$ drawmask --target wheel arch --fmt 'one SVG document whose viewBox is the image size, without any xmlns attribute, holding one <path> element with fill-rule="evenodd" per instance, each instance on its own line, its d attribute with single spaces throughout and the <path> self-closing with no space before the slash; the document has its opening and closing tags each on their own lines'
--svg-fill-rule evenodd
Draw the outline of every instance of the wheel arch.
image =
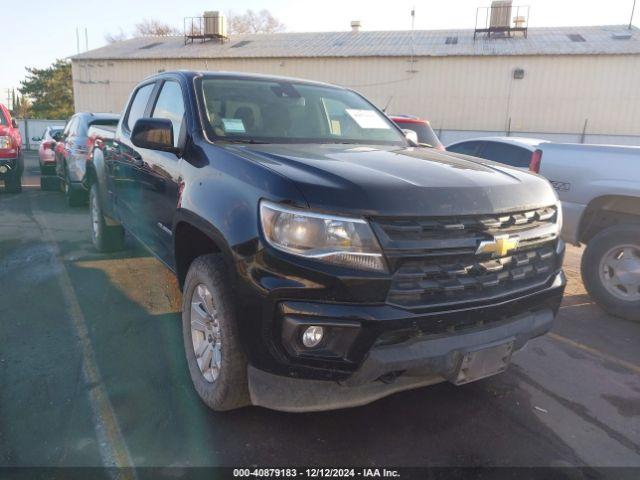
<svg viewBox="0 0 640 480">
<path fill-rule="evenodd" d="M 95 148 L 93 151 L 91 156 L 85 161 L 85 184 L 87 189 L 90 190 L 93 184 L 97 184 L 98 187 L 99 197 L 103 211 L 110 219 L 114 217 L 114 210 L 111 205 L 107 194 L 107 176 L 106 167 L 104 159 L 104 153 L 100 148 Z"/>
<path fill-rule="evenodd" d="M 212 224 L 207 220 L 189 210 L 179 210 L 175 215 L 173 230 L 173 239 L 175 270 L 180 288 L 183 288 L 188 270 L 192 262 L 199 256 L 211 253 L 220 253 L 233 275 L 233 254 L 223 234 Z"/>
<path fill-rule="evenodd" d="M 587 243 L 598 233 L 606 228 L 619 224 L 628 223 L 640 223 L 640 196 L 618 195 L 604 195 L 595 198 L 589 202 L 581 218 L 578 233 L 578 240 L 582 243 Z"/>
</svg>

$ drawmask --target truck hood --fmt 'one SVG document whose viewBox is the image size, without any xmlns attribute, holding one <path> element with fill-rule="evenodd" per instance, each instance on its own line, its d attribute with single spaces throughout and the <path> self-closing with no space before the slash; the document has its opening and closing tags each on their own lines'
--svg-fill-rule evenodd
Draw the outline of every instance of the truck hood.
<svg viewBox="0 0 640 480">
<path fill-rule="evenodd" d="M 258 162 L 295 182 L 311 208 L 336 212 L 347 212 L 361 215 L 414 216 L 482 214 L 526 209 L 554 204 L 556 197 L 549 183 L 542 177 L 476 158 L 427 148 L 323 144 L 259 144 L 226 147 L 236 153 Z"/>
</svg>

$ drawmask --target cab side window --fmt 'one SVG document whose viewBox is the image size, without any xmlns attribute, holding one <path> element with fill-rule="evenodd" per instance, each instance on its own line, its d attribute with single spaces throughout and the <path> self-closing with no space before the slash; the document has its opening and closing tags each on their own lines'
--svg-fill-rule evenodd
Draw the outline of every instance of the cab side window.
<svg viewBox="0 0 640 480">
<path fill-rule="evenodd" d="M 457 153 L 473 156 L 477 156 L 480 147 L 483 142 L 473 141 L 468 142 L 464 142 L 454 145 L 447 147 L 447 150 Z"/>
<path fill-rule="evenodd" d="M 174 146 L 177 146 L 184 117 L 185 109 L 182 90 L 178 82 L 172 81 L 166 81 L 163 85 L 153 110 L 152 117 L 155 118 L 169 119 L 172 123 L 173 131 Z"/>
<path fill-rule="evenodd" d="M 154 83 L 139 88 L 136 92 L 129 108 L 126 123 L 127 129 L 132 130 L 137 120 L 143 117 L 151 94 L 155 85 Z"/>
<path fill-rule="evenodd" d="M 79 120 L 78 116 L 73 116 L 70 120 L 65 128 L 63 136 L 66 140 L 67 139 L 76 135 L 77 128 Z"/>
<path fill-rule="evenodd" d="M 482 151 L 482 157 L 485 158 L 519 168 L 528 168 L 531 158 L 531 152 L 523 148 L 517 146 L 496 142 L 487 142 Z"/>
</svg>

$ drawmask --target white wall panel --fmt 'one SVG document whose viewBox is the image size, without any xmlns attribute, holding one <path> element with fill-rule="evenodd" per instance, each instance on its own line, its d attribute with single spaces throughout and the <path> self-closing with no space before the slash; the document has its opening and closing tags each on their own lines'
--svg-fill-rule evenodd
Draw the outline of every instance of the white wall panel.
<svg viewBox="0 0 640 480">
<path fill-rule="evenodd" d="M 75 107 L 79 110 L 120 112 L 133 86 L 144 77 L 162 70 L 181 69 L 227 70 L 284 75 L 325 81 L 355 88 L 383 108 L 391 97 L 390 112 L 420 115 L 429 118 L 435 129 L 491 131 L 505 131 L 511 117 L 511 131 L 581 134 L 587 118 L 587 134 L 640 136 L 640 55 L 594 55 L 548 56 L 461 57 L 420 57 L 413 64 L 406 58 L 335 58 L 195 60 L 185 59 L 164 61 L 150 60 L 73 61 Z M 523 68 L 526 76 L 521 80 L 512 80 L 514 68 Z"/>
</svg>

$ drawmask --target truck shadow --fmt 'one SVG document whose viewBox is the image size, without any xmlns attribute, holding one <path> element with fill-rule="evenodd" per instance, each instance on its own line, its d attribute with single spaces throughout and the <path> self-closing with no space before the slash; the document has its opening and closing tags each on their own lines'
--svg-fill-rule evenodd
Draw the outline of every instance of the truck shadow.
<svg viewBox="0 0 640 480">
<path fill-rule="evenodd" d="M 200 401 L 192 387 L 184 357 L 179 310 L 179 298 L 172 275 L 157 262 L 144 257 L 129 258 L 105 256 L 101 259 L 79 259 L 68 266 L 74 285 L 81 286 L 80 304 L 89 329 L 102 377 L 133 460 L 139 466 L 169 465 L 177 466 L 238 465 L 337 465 L 456 466 L 549 465 L 581 465 L 580 461 L 571 449 L 536 417 L 528 395 L 513 372 L 462 387 L 443 384 L 394 395 L 363 407 L 337 411 L 303 414 L 290 414 L 252 407 L 224 413 L 212 412 Z"/>
</svg>

